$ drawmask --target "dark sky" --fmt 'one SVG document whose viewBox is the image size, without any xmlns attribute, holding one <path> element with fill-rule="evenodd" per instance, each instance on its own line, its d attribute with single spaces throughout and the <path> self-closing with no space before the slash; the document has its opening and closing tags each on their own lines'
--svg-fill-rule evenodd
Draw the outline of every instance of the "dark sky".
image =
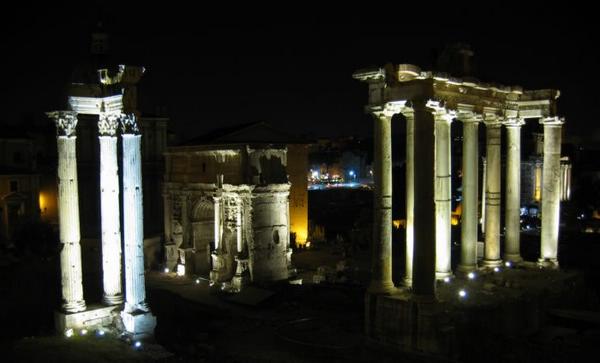
<svg viewBox="0 0 600 363">
<path fill-rule="evenodd" d="M 104 2 L 74 3 L 75 12 L 60 8 L 15 10 L 2 24 L 4 86 L 4 121 L 21 122 L 61 106 L 65 98 L 65 87 L 73 70 L 89 60 L 89 36 L 100 19 L 110 36 L 110 52 L 114 62 L 143 65 L 148 69 L 140 85 L 140 100 L 144 111 L 153 112 L 156 106 L 167 106 L 173 128 L 184 139 L 220 126 L 263 120 L 295 133 L 322 135 L 347 135 L 368 132 L 369 119 L 362 112 L 367 94 L 366 86 L 350 78 L 355 69 L 387 63 L 414 63 L 428 70 L 433 63 L 434 54 L 450 42 L 462 41 L 470 44 L 475 52 L 476 76 L 483 81 L 534 88 L 559 88 L 562 93 L 559 103 L 559 113 L 566 118 L 569 136 L 584 137 L 588 142 L 600 138 L 600 121 L 594 106 L 600 104 L 597 90 L 599 57 L 596 50 L 600 39 L 591 8 L 574 11 L 546 6 L 528 10 L 522 7 L 476 9 L 464 6 L 449 10 L 438 7 L 390 8 L 376 4 L 348 5 L 326 8 L 300 8 L 292 3 L 270 8 L 240 8 L 233 4 L 224 4 L 217 9 L 140 4 L 124 7 Z"/>
</svg>

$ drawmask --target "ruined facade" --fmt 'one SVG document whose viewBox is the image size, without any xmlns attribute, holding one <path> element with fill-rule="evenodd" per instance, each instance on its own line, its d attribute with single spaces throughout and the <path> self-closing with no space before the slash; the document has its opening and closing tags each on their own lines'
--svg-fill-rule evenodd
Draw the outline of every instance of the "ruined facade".
<svg viewBox="0 0 600 363">
<path fill-rule="evenodd" d="M 240 289 L 244 281 L 267 282 L 287 279 L 295 273 L 291 264 L 290 225 L 290 182 L 287 144 L 273 134 L 265 135 L 266 125 L 254 124 L 221 136 L 194 140 L 183 146 L 169 148 L 165 155 L 166 166 L 163 191 L 166 266 L 170 270 L 176 269 L 181 274 L 210 276 L 211 282 L 229 284 L 234 289 Z M 306 204 L 300 195 L 294 199 L 305 210 Z M 300 172 L 304 179 L 303 192 L 307 194 L 305 172 Z"/>
</svg>

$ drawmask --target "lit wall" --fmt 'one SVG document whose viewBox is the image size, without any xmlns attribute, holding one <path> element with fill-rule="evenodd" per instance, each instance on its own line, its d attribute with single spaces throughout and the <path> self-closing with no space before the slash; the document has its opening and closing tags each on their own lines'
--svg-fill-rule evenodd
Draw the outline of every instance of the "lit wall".
<svg viewBox="0 0 600 363">
<path fill-rule="evenodd" d="M 308 168 L 308 145 L 294 144 L 289 144 L 287 156 L 288 160 L 287 169 L 291 185 L 290 192 L 290 232 L 296 234 L 296 243 L 300 245 L 305 245 L 308 234 L 308 181 L 306 175 Z"/>
</svg>

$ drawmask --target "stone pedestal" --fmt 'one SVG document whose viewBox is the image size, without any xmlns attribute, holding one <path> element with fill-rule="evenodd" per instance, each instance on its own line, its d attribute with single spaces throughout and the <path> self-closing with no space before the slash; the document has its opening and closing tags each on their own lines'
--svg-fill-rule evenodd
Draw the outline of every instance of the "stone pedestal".
<svg viewBox="0 0 600 363">
<path fill-rule="evenodd" d="M 145 339 L 150 338 L 153 336 L 156 325 L 156 317 L 149 312 L 145 311 L 138 310 L 131 312 L 127 312 L 125 311 L 121 312 L 121 318 L 126 331 L 133 340 Z"/>
<path fill-rule="evenodd" d="M 119 315 L 119 306 L 92 306 L 94 305 L 88 307 L 85 311 L 74 313 L 55 312 L 55 325 L 57 332 L 62 333 L 69 329 L 77 330 L 84 329 L 90 330 L 102 327 L 108 327 L 112 326 L 115 320 Z"/>
<path fill-rule="evenodd" d="M 244 258 L 236 257 L 235 262 L 236 260 L 236 271 L 234 276 L 231 282 L 232 288 L 236 291 L 242 291 L 243 287 L 247 286 L 250 281 L 250 275 L 248 266 L 249 262 L 248 258 Z"/>
</svg>

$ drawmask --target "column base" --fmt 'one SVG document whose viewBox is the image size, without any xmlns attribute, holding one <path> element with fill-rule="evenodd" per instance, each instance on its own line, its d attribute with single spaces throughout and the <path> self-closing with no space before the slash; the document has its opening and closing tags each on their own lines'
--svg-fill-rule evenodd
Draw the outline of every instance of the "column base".
<svg viewBox="0 0 600 363">
<path fill-rule="evenodd" d="M 520 254 L 511 254 L 505 253 L 504 258 L 505 261 L 509 261 L 512 263 L 517 264 L 522 262 L 523 260 L 523 259 Z"/>
<path fill-rule="evenodd" d="M 436 271 L 435 276 L 436 280 L 444 280 L 445 278 L 449 278 L 453 276 L 452 272 L 451 271 L 447 272 L 440 272 Z"/>
<path fill-rule="evenodd" d="M 57 332 L 61 334 L 70 329 L 76 330 L 85 329 L 91 330 L 96 327 L 105 326 L 110 326 L 113 322 L 113 314 L 120 307 L 116 306 L 94 306 L 84 311 L 73 313 L 55 312 L 55 328 Z"/>
<path fill-rule="evenodd" d="M 412 278 L 405 277 L 402 281 L 404 287 L 408 289 L 412 289 L 412 286 L 413 282 Z"/>
<path fill-rule="evenodd" d="M 558 269 L 559 267 L 559 263 L 557 259 L 551 258 L 542 258 L 538 259 L 537 264 L 540 268 L 553 269 Z"/>
<path fill-rule="evenodd" d="M 156 326 L 156 317 L 152 313 L 138 310 L 131 313 L 125 312 L 126 311 L 121 312 L 121 316 L 126 333 L 128 335 L 134 340 L 147 339 L 152 337 Z"/>
<path fill-rule="evenodd" d="M 482 263 L 482 266 L 486 268 L 491 268 L 498 267 L 502 266 L 502 261 L 503 260 L 499 259 L 494 260 L 484 259 Z"/>
<path fill-rule="evenodd" d="M 385 282 L 381 281 L 372 281 L 369 286 L 367 291 L 371 294 L 390 294 L 394 291 L 395 287 L 392 281 Z"/>
<path fill-rule="evenodd" d="M 103 303 L 106 305 L 110 306 L 115 305 L 119 305 L 123 304 L 124 300 L 122 293 L 117 295 L 104 295 L 103 298 Z"/>
<path fill-rule="evenodd" d="M 466 275 L 470 272 L 476 271 L 477 270 L 477 266 L 476 264 L 468 265 L 459 264 L 456 269 L 457 275 Z"/>
<path fill-rule="evenodd" d="M 85 311 L 86 309 L 86 304 L 84 300 L 79 300 L 81 301 L 74 301 L 66 303 L 63 303 L 62 307 L 63 311 L 67 314 L 70 314 Z"/>
</svg>

